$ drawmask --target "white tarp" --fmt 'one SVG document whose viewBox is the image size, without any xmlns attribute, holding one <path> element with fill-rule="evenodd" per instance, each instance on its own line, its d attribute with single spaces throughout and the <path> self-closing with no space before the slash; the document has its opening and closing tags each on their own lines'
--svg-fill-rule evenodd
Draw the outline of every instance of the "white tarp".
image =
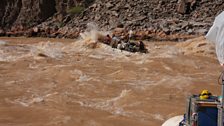
<svg viewBox="0 0 224 126">
<path fill-rule="evenodd" d="M 163 126 L 179 126 L 179 124 L 183 119 L 183 115 L 179 115 L 181 116 L 176 116 L 169 119 L 165 122 L 161 125 Z"/>
<path fill-rule="evenodd" d="M 224 11 L 216 17 L 212 27 L 210 29 L 206 36 L 206 39 L 210 41 L 215 43 L 216 49 L 216 53 L 219 61 L 221 65 L 224 65 Z"/>
</svg>

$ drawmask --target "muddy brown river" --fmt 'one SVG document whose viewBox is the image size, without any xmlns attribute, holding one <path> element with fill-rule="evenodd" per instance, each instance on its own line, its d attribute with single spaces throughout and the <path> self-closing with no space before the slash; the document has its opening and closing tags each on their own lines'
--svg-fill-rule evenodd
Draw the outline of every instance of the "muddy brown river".
<svg viewBox="0 0 224 126">
<path fill-rule="evenodd" d="M 147 54 L 123 52 L 119 50 L 110 48 L 109 46 L 98 43 L 96 48 L 91 48 L 89 41 L 81 40 L 58 39 L 36 38 L 0 38 L 0 126 L 160 126 L 166 120 L 171 117 L 184 114 L 186 99 L 190 94 L 198 94 L 201 90 L 206 89 L 210 90 L 214 94 L 219 95 L 221 86 L 217 85 L 217 80 L 220 73 L 220 66 L 214 54 L 208 51 L 215 49 L 205 44 L 194 46 L 197 42 L 205 42 L 202 38 L 194 40 L 193 42 L 146 42 L 149 53 Z M 193 51 L 196 48 L 201 48 L 202 50 Z"/>
</svg>

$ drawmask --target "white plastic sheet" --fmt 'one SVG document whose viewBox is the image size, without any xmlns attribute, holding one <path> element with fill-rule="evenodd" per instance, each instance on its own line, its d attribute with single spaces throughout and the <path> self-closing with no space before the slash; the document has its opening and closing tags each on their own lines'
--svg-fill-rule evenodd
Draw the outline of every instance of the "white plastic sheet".
<svg viewBox="0 0 224 126">
<path fill-rule="evenodd" d="M 176 116 L 169 119 L 165 122 L 161 125 L 163 126 L 179 126 L 179 124 L 183 119 L 183 115 L 179 115 L 181 116 Z"/>
<path fill-rule="evenodd" d="M 206 39 L 210 41 L 215 43 L 216 49 L 216 53 L 219 61 L 221 65 L 224 65 L 224 12 L 223 12 L 216 17 L 212 27 L 210 29 L 206 36 Z"/>
</svg>

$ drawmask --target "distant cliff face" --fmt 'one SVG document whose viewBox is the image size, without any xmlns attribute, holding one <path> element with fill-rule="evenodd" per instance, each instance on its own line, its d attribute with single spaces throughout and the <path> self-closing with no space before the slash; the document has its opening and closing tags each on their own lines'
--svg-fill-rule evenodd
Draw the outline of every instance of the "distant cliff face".
<svg viewBox="0 0 224 126">
<path fill-rule="evenodd" d="M 7 28 L 11 26 L 16 20 L 20 12 L 22 5 L 22 1 L 20 0 L 2 0 L 0 6 L 0 21 L 1 19 L 0 26 L 3 27 L 7 27 Z"/>
<path fill-rule="evenodd" d="M 11 26 L 22 27 L 27 27 L 34 26 L 38 24 L 39 24 L 55 14 L 59 14 L 66 15 L 66 10 L 72 7 L 80 4 L 81 5 L 87 5 L 88 0 L 1 0 L 0 5 L 0 27 L 4 29 L 7 29 L 13 27 Z"/>
<path fill-rule="evenodd" d="M 49 17 L 53 15 L 56 11 L 55 5 L 56 7 L 56 2 L 53 0 L 2 0 L 0 7 L 1 9 L 0 14 L 1 24 L 0 22 L 1 27 L 5 28 L 9 28 L 13 25 L 14 25 L 33 26 L 45 20 Z"/>
</svg>

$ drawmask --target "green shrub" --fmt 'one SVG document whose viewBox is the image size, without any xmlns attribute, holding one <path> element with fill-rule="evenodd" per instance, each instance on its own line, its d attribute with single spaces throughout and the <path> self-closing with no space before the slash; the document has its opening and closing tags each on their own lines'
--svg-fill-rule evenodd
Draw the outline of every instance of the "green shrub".
<svg viewBox="0 0 224 126">
<path fill-rule="evenodd" d="M 84 7 L 80 6 L 77 6 L 73 7 L 71 9 L 67 10 L 67 13 L 74 14 L 78 14 L 82 12 L 83 10 L 84 12 Z"/>
</svg>

